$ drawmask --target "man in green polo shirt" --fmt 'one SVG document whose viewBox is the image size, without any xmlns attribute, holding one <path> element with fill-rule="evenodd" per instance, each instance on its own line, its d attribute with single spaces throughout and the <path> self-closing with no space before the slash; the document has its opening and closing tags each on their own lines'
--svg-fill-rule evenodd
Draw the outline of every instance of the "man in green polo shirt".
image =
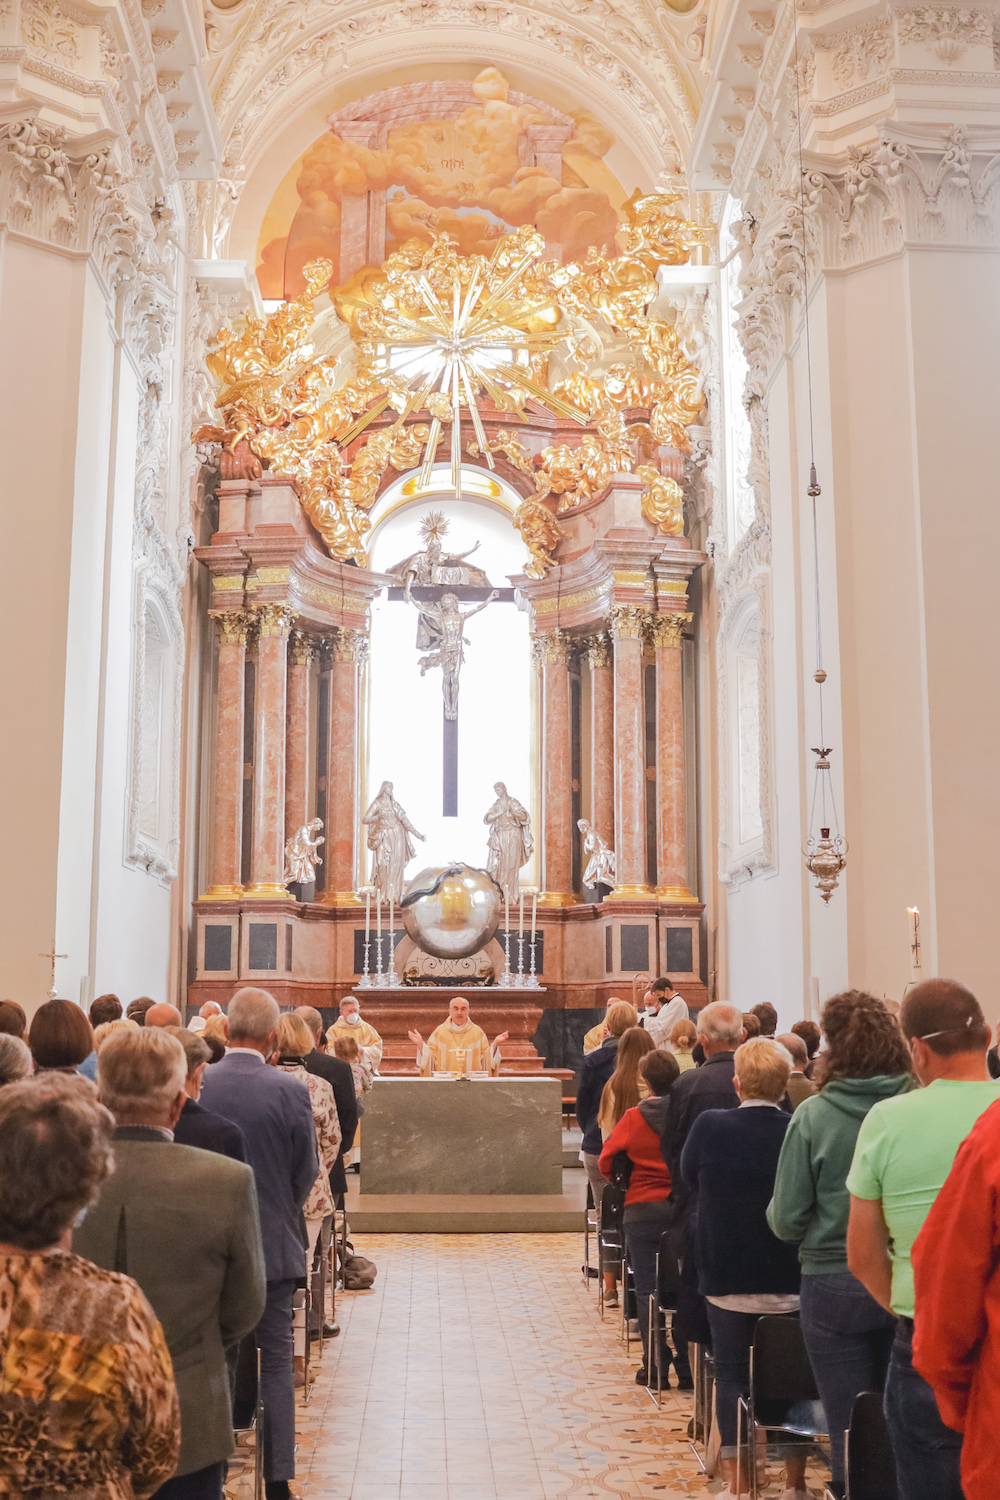
<svg viewBox="0 0 1000 1500">
<path fill-rule="evenodd" d="M 991 1033 L 976 998 L 959 983 L 938 979 L 916 986 L 903 1001 L 900 1022 L 910 1049 L 914 1071 L 924 1088 L 876 1103 L 862 1124 L 847 1182 L 851 1203 L 847 1242 L 848 1267 L 877 1301 L 899 1317 L 886 1386 L 885 1409 L 895 1457 L 900 1500 L 963 1500 L 959 1473 L 962 1436 L 942 1423 L 933 1391 L 912 1366 L 914 1299 L 911 1248 L 965 1138 L 980 1115 L 1000 1098 L 1000 1086 L 989 1078 L 985 1059 Z"/>
</svg>

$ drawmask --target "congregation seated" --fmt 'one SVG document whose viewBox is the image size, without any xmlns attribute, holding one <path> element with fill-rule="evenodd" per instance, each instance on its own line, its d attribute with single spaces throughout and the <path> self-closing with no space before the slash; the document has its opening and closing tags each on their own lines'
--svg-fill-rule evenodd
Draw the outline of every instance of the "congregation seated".
<svg viewBox="0 0 1000 1500">
<path fill-rule="evenodd" d="M 783 1140 L 767 1222 L 781 1240 L 797 1244 L 802 1276 L 800 1318 L 804 1339 L 831 1432 L 831 1477 L 834 1494 L 842 1494 L 845 1483 L 844 1434 L 848 1428 L 855 1398 L 862 1391 L 883 1391 L 894 1329 L 894 1319 L 848 1270 L 847 1235 L 850 1202 L 846 1184 L 861 1124 L 876 1103 L 908 1092 L 913 1086 L 909 1055 L 897 1023 L 880 1000 L 862 991 L 849 991 L 829 998 L 820 1017 L 826 1044 L 815 1097 L 805 1098 L 794 1113 Z M 808 1056 L 802 1036 L 792 1033 L 778 1040 L 799 1043 L 802 1061 Z"/>
<path fill-rule="evenodd" d="M 113 1118 L 98 1101 L 93 1085 L 71 1073 L 53 1071 L 0 1090 L 0 1305 L 6 1312 L 0 1323 L 0 1431 L 3 1435 L 0 1484 L 6 1494 L 98 1500 L 129 1496 L 145 1500 L 174 1475 L 180 1447 L 180 1416 L 171 1360 L 158 1319 L 134 1279 L 97 1265 L 71 1250 L 72 1225 L 94 1204 L 113 1169 Z"/>
<path fill-rule="evenodd" d="M 28 1034 L 27 1018 L 23 1007 L 15 1001 L 3 1000 L 0 1004 L 0 1034 L 8 1034 L 17 1037 L 26 1042 Z"/>
<path fill-rule="evenodd" d="M 32 1018 L 28 1038 L 36 1072 L 59 1071 L 75 1073 L 94 1051 L 94 1036 L 90 1023 L 81 1008 L 69 1001 L 56 998 L 43 1003 Z"/>
<path fill-rule="evenodd" d="M 0 1087 L 31 1077 L 33 1070 L 33 1062 L 29 1048 L 21 1038 L 8 1033 L 0 1032 Z"/>
<path fill-rule="evenodd" d="M 205 1070 L 212 1056 L 209 1044 L 196 1034 L 182 1027 L 167 1027 L 162 1029 L 178 1040 L 184 1051 L 186 1060 L 185 1101 L 180 1115 L 173 1128 L 175 1142 L 214 1152 L 244 1163 L 248 1161 L 246 1145 L 241 1129 L 230 1120 L 207 1109 L 199 1102 Z M 225 1055 L 220 1045 L 219 1056 Z"/>
<path fill-rule="evenodd" d="M 256 1325 L 265 1304 L 264 1264 L 253 1174 L 247 1164 L 175 1142 L 173 1131 L 188 1098 L 184 1088 L 188 1063 L 181 1042 L 161 1028 L 147 1026 L 109 1036 L 99 1054 L 98 1083 L 102 1100 L 115 1119 L 114 1167 L 72 1238 L 74 1250 L 98 1266 L 125 1272 L 139 1284 L 160 1320 L 173 1363 L 181 1416 L 181 1443 L 175 1476 L 157 1491 L 157 1500 L 221 1500 L 226 1464 L 234 1445 L 227 1354 Z"/>
<path fill-rule="evenodd" d="M 676 1058 L 680 1072 L 689 1071 L 696 1066 L 693 1054 L 693 1048 L 697 1039 L 697 1028 L 691 1020 L 682 1020 L 675 1023 L 670 1034 L 669 1049 Z"/>
<path fill-rule="evenodd" d="M 737 1403 L 749 1391 L 750 1355 L 756 1323 L 764 1314 L 786 1314 L 799 1310 L 800 1270 L 795 1250 L 775 1237 L 766 1217 L 789 1116 L 779 1107 L 791 1071 L 789 1055 L 772 1038 L 756 1037 L 742 1044 L 735 1053 L 732 1083 L 738 1108 L 704 1111 L 694 1120 L 679 1159 L 680 1176 L 696 1202 L 694 1254 L 699 1290 L 706 1300 L 715 1369 L 717 1416 L 721 1441 L 720 1462 L 731 1496 L 742 1497 L 748 1489 L 747 1457 L 737 1447 Z M 783 1500 L 807 1500 L 804 1457 L 789 1451 L 786 1456 L 786 1490 Z"/>
<path fill-rule="evenodd" d="M 635 1382 L 644 1385 L 654 1380 L 654 1368 L 658 1362 L 665 1383 L 670 1364 L 674 1362 L 680 1390 L 693 1388 L 686 1346 L 672 1352 L 663 1329 L 658 1353 L 653 1355 L 648 1346 L 648 1304 L 656 1289 L 656 1260 L 661 1238 L 672 1222 L 670 1205 L 671 1177 L 658 1146 L 670 1090 L 681 1073 L 676 1060 L 670 1053 L 650 1047 L 638 1060 L 638 1076 L 646 1097 L 624 1110 L 605 1141 L 598 1164 L 603 1175 L 610 1183 L 615 1159 L 622 1152 L 632 1164 L 626 1190 L 623 1223 L 633 1275 L 643 1361 Z M 618 1050 L 620 1055 L 631 1032 L 626 1033 Z"/>
<path fill-rule="evenodd" d="M 256 1185 L 265 1260 L 267 1288 L 264 1311 L 253 1332 L 260 1359 L 260 1391 L 269 1419 L 264 1435 L 263 1460 L 266 1500 L 290 1500 L 289 1482 L 295 1478 L 295 1392 L 292 1312 L 295 1290 L 306 1277 L 306 1256 L 302 1233 L 302 1208 L 316 1180 L 319 1163 L 314 1122 L 308 1091 L 298 1079 L 287 1076 L 280 1068 L 267 1066 L 276 1052 L 280 1010 L 268 992 L 250 987 L 239 990 L 229 1005 L 226 1019 L 229 1044 L 227 1055 L 205 1073 L 201 1098 L 209 1109 L 227 1118 L 242 1129 Z"/>
<path fill-rule="evenodd" d="M 809 1062 L 808 1051 L 802 1038 L 792 1031 L 776 1037 L 780 1044 L 784 1046 L 792 1060 L 792 1071 L 789 1078 L 788 1088 L 783 1105 L 791 1112 L 797 1110 L 800 1104 L 816 1093 L 816 1086 L 806 1074 L 805 1070 Z"/>
</svg>

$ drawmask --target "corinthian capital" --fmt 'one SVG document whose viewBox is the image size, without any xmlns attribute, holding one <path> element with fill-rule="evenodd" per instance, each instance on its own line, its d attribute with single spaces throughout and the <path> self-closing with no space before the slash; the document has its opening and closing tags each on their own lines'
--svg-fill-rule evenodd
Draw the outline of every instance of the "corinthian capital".
<svg viewBox="0 0 1000 1500">
<path fill-rule="evenodd" d="M 365 632 L 347 627 L 337 627 L 329 643 L 333 662 L 362 664 L 367 661 L 369 652 L 369 638 Z"/>
<path fill-rule="evenodd" d="M 611 606 L 609 613 L 609 632 L 613 642 L 628 640 L 641 640 L 648 629 L 651 617 L 648 611 L 629 605 L 616 604 Z"/>
<path fill-rule="evenodd" d="M 251 625 L 251 617 L 245 611 L 214 611 L 210 613 L 219 632 L 220 643 L 228 645 L 245 645 Z"/>
<path fill-rule="evenodd" d="M 586 639 L 585 648 L 587 661 L 591 670 L 602 667 L 610 667 L 612 663 L 612 654 L 610 640 L 605 632 L 600 632 Z"/>
<path fill-rule="evenodd" d="M 270 603 L 254 607 L 253 614 L 257 626 L 258 636 L 262 639 L 276 637 L 287 639 L 291 631 L 294 612 L 289 605 Z"/>
<path fill-rule="evenodd" d="M 536 633 L 532 639 L 532 653 L 534 660 L 542 666 L 555 665 L 568 665 L 571 647 L 569 638 L 563 630 L 555 630 Z"/>
<path fill-rule="evenodd" d="M 684 627 L 692 621 L 693 615 L 687 612 L 671 612 L 651 616 L 651 633 L 656 646 L 679 648 L 682 642 Z"/>
<path fill-rule="evenodd" d="M 291 632 L 289 649 L 291 664 L 297 666 L 308 666 L 315 657 L 315 643 L 309 635 L 301 630 L 296 629 Z"/>
</svg>

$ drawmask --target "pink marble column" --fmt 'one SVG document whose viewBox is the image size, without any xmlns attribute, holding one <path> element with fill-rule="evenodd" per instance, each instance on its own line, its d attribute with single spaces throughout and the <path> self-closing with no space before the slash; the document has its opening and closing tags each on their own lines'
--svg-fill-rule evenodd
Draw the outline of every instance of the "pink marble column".
<svg viewBox="0 0 1000 1500">
<path fill-rule="evenodd" d="M 687 884 L 685 762 L 681 659 L 681 639 L 683 627 L 690 614 L 654 616 L 657 720 L 657 895 L 664 900 L 695 900 Z"/>
<path fill-rule="evenodd" d="M 611 644 L 605 634 L 590 637 L 587 649 L 591 688 L 590 709 L 590 820 L 599 835 L 605 839 L 611 848 L 615 847 L 614 789 L 614 694 Z"/>
<path fill-rule="evenodd" d="M 214 615 L 219 634 L 217 685 L 217 706 L 214 753 L 214 795 L 211 854 L 211 882 L 202 899 L 237 899 L 242 895 L 241 874 L 241 843 L 244 754 L 245 669 L 248 616 L 241 610 Z"/>
<path fill-rule="evenodd" d="M 643 681 L 642 663 L 644 626 L 649 618 L 645 611 L 627 605 L 614 605 L 611 610 L 610 631 L 613 644 L 616 866 L 617 883 L 611 899 L 647 899 L 653 895 L 646 879 L 646 831 Z"/>
<path fill-rule="evenodd" d="M 553 631 L 535 636 L 534 649 L 541 670 L 542 784 L 542 904 L 572 905 L 572 780 L 569 659 L 569 641 L 561 631 Z"/>
<path fill-rule="evenodd" d="M 245 895 L 260 898 L 289 898 L 284 881 L 286 716 L 287 704 L 287 654 L 292 612 L 286 605 L 269 604 L 257 607 L 254 612 L 258 630 L 258 653 L 255 695 L 254 824 L 251 857 L 251 884 Z"/>
<path fill-rule="evenodd" d="M 290 639 L 287 674 L 286 770 L 284 827 L 286 840 L 309 820 L 309 787 L 308 783 L 310 728 L 310 667 L 313 657 L 313 646 L 309 637 L 300 631 L 294 631 Z"/>
<path fill-rule="evenodd" d="M 321 899 L 324 905 L 342 905 L 354 902 L 356 882 L 356 844 L 359 746 L 359 716 L 361 673 L 368 654 L 368 636 L 359 630 L 339 628 L 332 639 L 328 723 L 326 888 Z"/>
</svg>

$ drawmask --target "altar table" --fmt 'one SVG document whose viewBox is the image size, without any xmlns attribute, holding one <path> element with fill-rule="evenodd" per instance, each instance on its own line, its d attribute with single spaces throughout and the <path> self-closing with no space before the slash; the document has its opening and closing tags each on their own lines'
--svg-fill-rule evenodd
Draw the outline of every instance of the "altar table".
<svg viewBox="0 0 1000 1500">
<path fill-rule="evenodd" d="M 559 1195 L 562 1191 L 562 1086 L 558 1080 L 533 1077 L 502 1077 L 494 1079 L 420 1079 L 396 1077 L 377 1079 L 365 1100 L 360 1188 L 366 1200 L 373 1195 Z"/>
</svg>

